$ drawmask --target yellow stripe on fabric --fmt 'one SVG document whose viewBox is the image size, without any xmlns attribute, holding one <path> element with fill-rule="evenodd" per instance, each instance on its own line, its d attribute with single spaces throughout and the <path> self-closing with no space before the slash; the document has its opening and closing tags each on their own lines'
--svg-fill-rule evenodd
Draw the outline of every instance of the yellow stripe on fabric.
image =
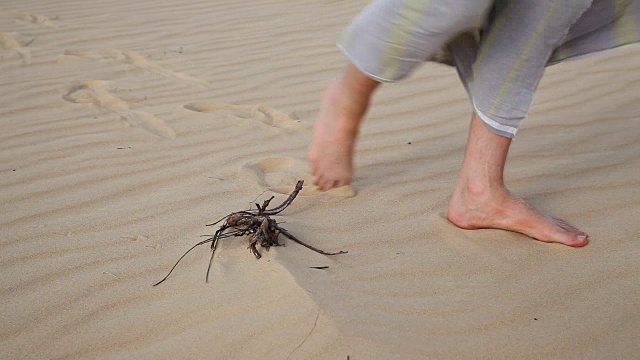
<svg viewBox="0 0 640 360">
<path fill-rule="evenodd" d="M 407 0 L 398 14 L 396 20 L 392 26 L 391 30 L 386 42 L 387 46 L 383 53 L 384 59 L 377 75 L 382 78 L 393 79 L 397 79 L 399 68 L 399 64 L 404 54 L 407 44 L 411 37 L 412 33 L 424 14 L 426 9 L 430 2 L 429 0 Z"/>
<path fill-rule="evenodd" d="M 476 73 L 478 64 L 480 64 L 491 46 L 500 30 L 504 25 L 506 21 L 509 8 L 513 2 L 508 2 L 504 9 L 499 10 L 499 16 L 493 22 L 493 26 L 491 27 L 489 36 L 485 39 L 481 39 L 480 50 L 474 63 L 472 67 L 471 75 L 472 79 L 469 79 L 472 81 L 474 73 Z"/>
<path fill-rule="evenodd" d="M 637 26 L 637 20 L 633 11 L 625 10 L 626 7 L 631 7 L 628 1 L 622 0 L 613 1 L 616 13 L 623 12 L 623 15 L 615 21 L 614 28 L 614 37 L 615 45 L 620 45 L 638 41 Z"/>
<path fill-rule="evenodd" d="M 525 60 L 528 56 L 539 37 L 549 22 L 551 17 L 559 7 L 560 1 L 557 1 L 547 10 L 544 17 L 534 32 L 517 60 L 514 64 L 509 73 L 506 80 L 505 80 L 500 89 L 489 112 L 490 113 L 494 113 L 511 85 L 511 82 L 514 76 L 520 68 Z"/>
</svg>

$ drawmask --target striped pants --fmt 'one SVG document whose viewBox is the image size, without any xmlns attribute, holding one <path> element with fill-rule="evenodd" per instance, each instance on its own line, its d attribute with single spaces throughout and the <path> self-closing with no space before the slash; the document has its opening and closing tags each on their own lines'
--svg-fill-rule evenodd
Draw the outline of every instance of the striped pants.
<svg viewBox="0 0 640 360">
<path fill-rule="evenodd" d="M 339 39 L 338 46 L 355 66 L 370 77 L 382 82 L 397 81 L 408 75 L 416 66 L 426 61 L 436 61 L 455 66 L 479 117 L 494 133 L 513 138 L 522 120 L 526 117 L 536 89 L 547 65 L 569 58 L 608 49 L 640 40 L 640 0 L 375 0 L 358 16 Z"/>
</svg>

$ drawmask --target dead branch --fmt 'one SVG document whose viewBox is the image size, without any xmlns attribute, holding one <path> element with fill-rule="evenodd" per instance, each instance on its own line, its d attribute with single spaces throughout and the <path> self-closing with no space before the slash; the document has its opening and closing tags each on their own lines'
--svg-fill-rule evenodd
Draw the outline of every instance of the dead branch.
<svg viewBox="0 0 640 360">
<path fill-rule="evenodd" d="M 195 248 L 204 244 L 211 243 L 211 256 L 206 275 L 206 282 L 208 280 L 216 248 L 220 239 L 231 237 L 248 236 L 249 242 L 248 248 L 253 255 L 259 260 L 262 256 L 257 247 L 259 245 L 267 250 L 272 246 L 282 246 L 278 241 L 280 233 L 295 242 L 323 255 L 336 255 L 348 253 L 347 251 L 329 252 L 319 249 L 302 241 L 280 226 L 271 216 L 275 216 L 287 208 L 293 201 L 301 190 L 303 185 L 303 180 L 299 180 L 295 188 L 283 203 L 272 209 L 266 209 L 274 197 L 264 200 L 262 205 L 255 203 L 257 209 L 244 210 L 232 213 L 207 226 L 215 225 L 223 221 L 225 221 L 212 236 L 196 244 L 189 249 L 182 255 L 163 279 L 153 285 L 154 287 L 165 281 L 184 257 Z"/>
</svg>

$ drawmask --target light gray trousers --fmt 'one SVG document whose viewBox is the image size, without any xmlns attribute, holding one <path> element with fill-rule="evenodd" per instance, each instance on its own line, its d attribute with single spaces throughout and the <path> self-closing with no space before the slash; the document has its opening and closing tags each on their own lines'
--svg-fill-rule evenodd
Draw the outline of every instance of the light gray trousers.
<svg viewBox="0 0 640 360">
<path fill-rule="evenodd" d="M 390 82 L 402 79 L 421 63 L 432 60 L 455 65 L 478 115 L 495 133 L 513 138 L 529 110 L 535 91 L 547 65 L 558 48 L 573 41 L 613 25 L 631 10 L 638 12 L 637 0 L 554 0 L 553 0 L 375 0 L 363 10 L 339 39 L 338 46 L 355 66 L 370 77 L 382 82 Z M 621 43 L 620 39 L 607 39 L 600 36 L 601 40 L 581 52 L 591 52 L 614 47 Z M 581 55 L 564 46 L 564 57 Z M 626 37 L 632 41 L 638 41 L 640 30 Z"/>
</svg>

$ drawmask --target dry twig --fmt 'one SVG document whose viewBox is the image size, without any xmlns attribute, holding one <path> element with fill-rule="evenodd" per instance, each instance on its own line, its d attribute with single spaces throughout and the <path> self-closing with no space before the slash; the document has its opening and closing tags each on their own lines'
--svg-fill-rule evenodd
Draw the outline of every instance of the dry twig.
<svg viewBox="0 0 640 360">
<path fill-rule="evenodd" d="M 282 246 L 278 241 L 279 234 L 281 234 L 297 243 L 323 255 L 335 255 L 348 253 L 347 251 L 331 252 L 324 251 L 306 243 L 296 237 L 280 226 L 271 216 L 277 215 L 285 209 L 291 204 L 302 188 L 303 184 L 303 180 L 299 180 L 294 190 L 283 203 L 276 207 L 271 209 L 267 209 L 271 201 L 274 197 L 265 200 L 262 205 L 255 203 L 257 209 L 251 209 L 232 213 L 211 224 L 207 224 L 207 226 L 212 226 L 224 221 L 214 235 L 194 245 L 181 256 L 166 276 L 154 285 L 155 286 L 165 281 L 179 263 L 190 251 L 199 246 L 207 243 L 211 243 L 212 252 L 206 276 L 207 283 L 215 252 L 219 240 L 225 238 L 243 236 L 248 235 L 249 243 L 249 248 L 256 258 L 261 258 L 261 254 L 257 248 L 257 244 L 267 249 L 272 246 Z"/>
</svg>

